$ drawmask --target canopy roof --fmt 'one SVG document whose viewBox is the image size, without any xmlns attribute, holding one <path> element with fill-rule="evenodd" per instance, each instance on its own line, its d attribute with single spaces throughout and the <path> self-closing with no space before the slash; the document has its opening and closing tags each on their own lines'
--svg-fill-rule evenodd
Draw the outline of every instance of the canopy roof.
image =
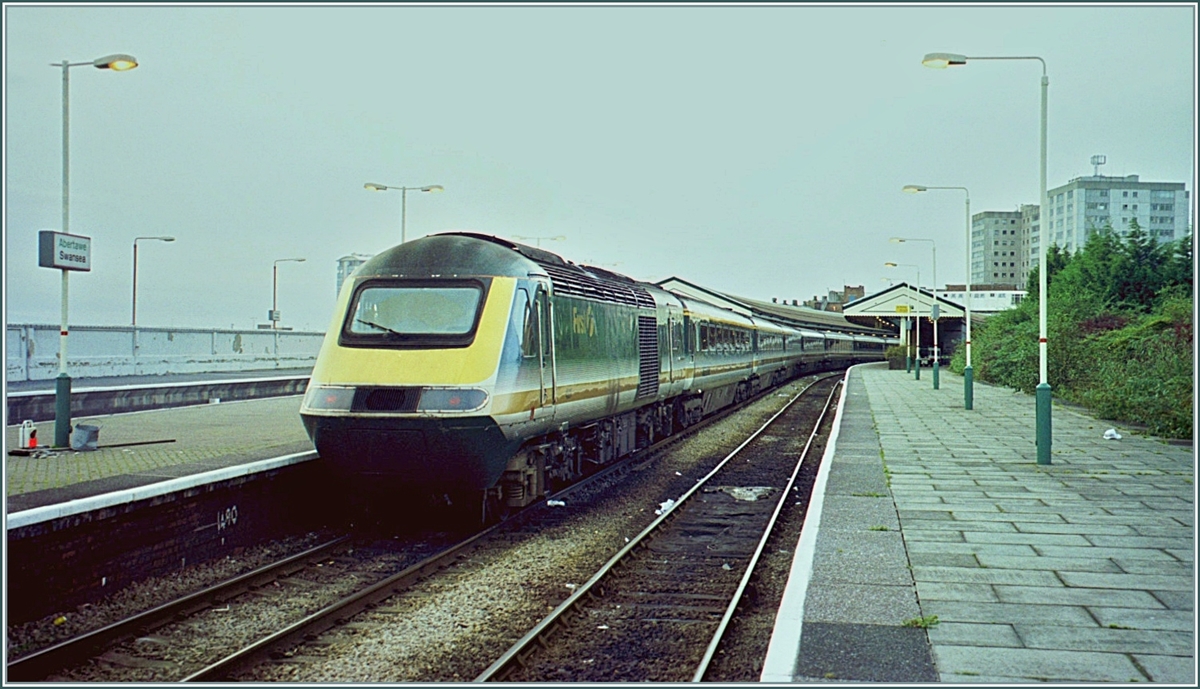
<svg viewBox="0 0 1200 689">
<path fill-rule="evenodd" d="M 911 286 L 906 283 L 899 283 L 883 291 L 868 296 L 845 305 L 842 310 L 846 316 L 867 316 L 896 318 L 915 315 L 922 316 L 930 316 L 935 301 L 931 292 Z M 966 310 L 957 303 L 938 296 L 936 302 L 939 306 L 939 318 L 963 318 Z"/>
</svg>

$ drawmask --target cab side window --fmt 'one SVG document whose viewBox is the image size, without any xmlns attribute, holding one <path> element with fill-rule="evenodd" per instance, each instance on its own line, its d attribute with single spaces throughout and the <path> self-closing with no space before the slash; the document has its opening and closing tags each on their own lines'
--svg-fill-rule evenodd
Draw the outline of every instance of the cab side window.
<svg viewBox="0 0 1200 689">
<path fill-rule="evenodd" d="M 523 327 L 521 337 L 521 354 L 523 358 L 530 358 L 537 357 L 539 352 L 539 331 L 540 327 L 537 309 L 525 289 L 518 289 L 518 298 L 524 305 Z"/>
</svg>

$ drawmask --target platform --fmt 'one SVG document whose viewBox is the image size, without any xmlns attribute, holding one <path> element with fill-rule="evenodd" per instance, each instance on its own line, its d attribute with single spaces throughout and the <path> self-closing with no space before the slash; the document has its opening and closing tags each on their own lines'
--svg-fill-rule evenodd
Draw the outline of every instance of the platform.
<svg viewBox="0 0 1200 689">
<path fill-rule="evenodd" d="M 853 368 L 816 486 L 764 667 L 764 682 L 844 681 L 989 683 L 1151 681 L 1194 685 L 1194 467 L 1192 446 L 1171 445 L 1056 404 L 1054 412 L 1052 465 L 1036 465 L 1033 397 L 977 382 L 974 411 L 962 410 L 962 378 L 943 372 L 940 390 L 932 390 L 931 380 L 869 364 Z M 110 497 L 220 479 L 225 473 L 256 471 L 263 462 L 303 462 L 316 456 L 299 420 L 299 396 L 75 419 L 99 427 L 99 450 L 42 457 L 5 457 L 8 527 L 28 516 Z M 38 423 L 39 437 L 53 437 L 53 422 Z M 17 445 L 17 427 L 7 427 L 7 448 Z M 1122 440 L 1102 439 L 1110 426 L 1122 431 Z"/>
<path fill-rule="evenodd" d="M 78 500 L 228 468 L 253 465 L 256 461 L 299 453 L 311 453 L 313 449 L 298 414 L 302 395 L 242 401 L 72 419 L 73 423 L 98 426 L 98 450 L 79 452 L 66 450 L 26 457 L 5 456 L 6 514 Z M 39 438 L 54 439 L 54 421 L 36 423 Z M 6 427 L 6 448 L 19 447 L 19 426 Z"/>
<path fill-rule="evenodd" d="M 963 410 L 962 377 L 943 373 L 940 390 L 933 390 L 929 375 L 917 382 L 910 374 L 875 364 L 851 368 L 836 431 L 820 473 L 761 677 L 768 682 L 848 681 L 1025 683 L 1037 681 L 1195 683 L 1194 596 L 1194 449 L 1134 435 L 1122 427 L 1055 404 L 1051 465 L 1036 465 L 1033 396 L 976 382 L 974 411 Z M 1104 440 L 1108 427 L 1121 431 L 1122 440 Z"/>
</svg>

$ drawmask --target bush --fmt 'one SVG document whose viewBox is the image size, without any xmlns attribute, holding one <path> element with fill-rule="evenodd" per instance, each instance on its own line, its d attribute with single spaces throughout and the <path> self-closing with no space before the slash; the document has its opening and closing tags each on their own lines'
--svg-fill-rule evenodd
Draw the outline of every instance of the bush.
<svg viewBox="0 0 1200 689">
<path fill-rule="evenodd" d="M 1193 299 L 1190 272 L 1178 267 L 1191 259 L 1190 238 L 1172 247 L 1156 247 L 1138 232 L 1131 231 L 1127 239 L 1101 231 L 1074 257 L 1058 251 L 1050 261 L 1047 332 L 1050 381 L 1056 395 L 1084 405 L 1101 417 L 1143 425 L 1156 435 L 1191 438 L 1193 431 Z M 973 364 L 977 379 L 1034 393 L 1038 380 L 1038 308 L 1035 290 L 1018 307 L 998 314 L 973 327 Z M 957 351 L 950 367 L 960 374 L 966 361 Z"/>
</svg>

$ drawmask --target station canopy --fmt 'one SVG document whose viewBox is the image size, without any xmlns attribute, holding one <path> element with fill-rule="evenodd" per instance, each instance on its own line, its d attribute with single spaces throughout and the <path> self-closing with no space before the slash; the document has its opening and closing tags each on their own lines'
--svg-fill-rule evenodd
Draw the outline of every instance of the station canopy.
<svg viewBox="0 0 1200 689">
<path fill-rule="evenodd" d="M 846 317 L 900 318 L 914 316 L 931 317 L 934 297 L 930 291 L 911 286 L 906 283 L 900 283 L 880 292 L 865 297 L 845 305 L 842 310 Z M 935 301 L 939 306 L 939 318 L 962 319 L 966 313 L 964 307 L 939 295 Z"/>
<path fill-rule="evenodd" d="M 823 311 L 802 306 L 751 299 L 709 289 L 676 277 L 672 277 L 654 283 L 664 289 L 684 296 L 708 302 L 746 316 L 761 318 L 790 326 L 807 328 L 820 331 L 835 330 L 874 335 L 889 334 L 888 330 L 849 321 L 842 313 Z"/>
</svg>

